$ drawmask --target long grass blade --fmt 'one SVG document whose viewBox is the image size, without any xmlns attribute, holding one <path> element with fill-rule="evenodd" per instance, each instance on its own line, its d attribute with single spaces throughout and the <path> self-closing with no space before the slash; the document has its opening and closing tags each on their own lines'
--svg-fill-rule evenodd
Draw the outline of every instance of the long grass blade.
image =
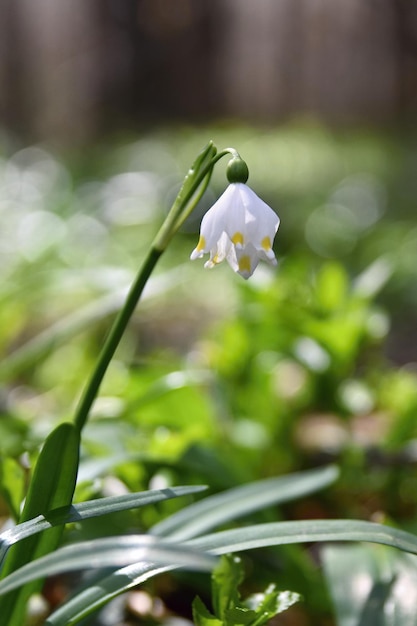
<svg viewBox="0 0 417 626">
<path fill-rule="evenodd" d="M 10 546 L 30 536 L 53 527 L 73 522 L 79 522 L 94 517 L 145 506 L 153 503 L 199 492 L 205 490 L 206 486 L 180 486 L 158 490 L 154 490 L 112 497 L 102 498 L 53 510 L 46 515 L 39 515 L 33 519 L 22 523 L 0 534 L 0 565 Z"/>
<path fill-rule="evenodd" d="M 242 528 L 223 531 L 195 538 L 185 542 L 184 545 L 191 546 L 197 549 L 215 554 L 221 554 L 275 545 L 311 542 L 331 541 L 368 542 L 387 545 L 417 555 L 417 536 L 410 533 L 380 524 L 365 521 L 353 520 L 302 520 L 304 521 L 281 522 L 253 525 Z"/>
<path fill-rule="evenodd" d="M 243 485 L 206 498 L 183 509 L 154 526 L 151 530 L 153 535 L 179 540 L 189 539 L 229 521 L 267 507 L 297 499 L 330 485 L 337 479 L 339 474 L 337 466 L 328 466 L 323 468 L 306 471 L 276 478 L 272 478 Z"/>
<path fill-rule="evenodd" d="M 379 524 L 354 520 L 309 520 L 307 521 L 281 522 L 249 526 L 245 528 L 224 531 L 192 539 L 182 544 L 190 547 L 217 555 L 263 547 L 306 542 L 333 541 L 354 542 L 361 541 L 384 544 L 417 555 L 417 537 L 409 533 Z M 111 599 L 133 587 L 161 573 L 175 568 L 171 566 L 163 567 L 150 563 L 135 563 L 130 566 L 122 568 L 103 578 L 71 599 L 51 615 L 47 621 L 48 626 L 72 626 L 102 606 Z"/>
<path fill-rule="evenodd" d="M 281 503 L 300 497 L 327 486 L 338 478 L 338 470 L 334 465 L 316 470 L 312 470 L 277 478 L 268 479 L 237 487 L 204 499 L 179 511 L 151 529 L 153 535 L 164 537 L 172 541 L 186 540 L 228 521 L 274 504 Z M 74 624 L 104 604 L 113 597 L 166 569 L 155 568 L 152 564 L 135 564 L 100 579 L 96 585 L 82 591 L 55 612 L 48 623 L 55 625 Z"/>
<path fill-rule="evenodd" d="M 7 593 L 29 582 L 64 572 L 99 567 L 118 567 L 142 561 L 148 561 L 176 567 L 185 567 L 198 570 L 211 570 L 217 561 L 210 555 L 187 548 L 182 545 L 174 545 L 157 539 L 148 535 L 136 535 L 134 536 L 112 537 L 82 542 L 64 547 L 25 565 L 14 572 L 0 582 L 0 595 Z"/>
</svg>

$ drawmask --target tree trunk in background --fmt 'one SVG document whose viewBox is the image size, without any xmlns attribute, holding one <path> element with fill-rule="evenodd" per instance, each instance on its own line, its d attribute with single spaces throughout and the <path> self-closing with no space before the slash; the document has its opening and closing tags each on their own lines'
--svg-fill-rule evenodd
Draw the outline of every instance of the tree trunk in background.
<svg viewBox="0 0 417 626">
<path fill-rule="evenodd" d="M 25 116 L 20 91 L 21 86 L 22 60 L 20 41 L 18 34 L 18 21 L 15 0 L 4 0 L 0 4 L 0 125 L 6 128 L 10 127 L 13 128 L 18 128 Z"/>
<path fill-rule="evenodd" d="M 71 0 L 71 2 L 58 2 L 54 0 L 20 0 L 15 3 L 14 16 L 18 38 L 15 44 L 22 61 L 18 78 L 20 102 L 19 106 L 24 112 L 24 118 L 29 121 L 30 131 L 34 138 L 39 138 L 58 143 L 68 140 L 76 142 L 91 137 L 95 129 L 100 71 L 97 42 L 97 21 L 94 11 L 95 3 L 83 0 Z M 13 46 L 9 52 L 11 58 L 15 53 Z"/>
</svg>

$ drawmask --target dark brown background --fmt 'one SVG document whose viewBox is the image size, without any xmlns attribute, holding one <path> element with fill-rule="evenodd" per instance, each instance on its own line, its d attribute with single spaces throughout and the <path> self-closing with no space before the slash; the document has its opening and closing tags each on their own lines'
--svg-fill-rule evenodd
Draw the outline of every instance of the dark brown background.
<svg viewBox="0 0 417 626">
<path fill-rule="evenodd" d="M 404 121 L 411 119 L 417 108 L 417 3 L 410 0 L 161 0 L 0 0 L 0 124 L 30 140 L 49 139 L 66 142 L 85 141 L 105 132 L 172 120 L 207 121 L 214 118 L 239 119 L 269 123 L 295 116 L 312 116 L 334 124 Z"/>
</svg>

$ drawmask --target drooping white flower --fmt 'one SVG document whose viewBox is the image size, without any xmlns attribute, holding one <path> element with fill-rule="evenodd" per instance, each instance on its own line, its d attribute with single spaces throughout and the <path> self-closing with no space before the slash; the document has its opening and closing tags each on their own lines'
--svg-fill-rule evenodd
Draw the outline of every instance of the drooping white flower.
<svg viewBox="0 0 417 626">
<path fill-rule="evenodd" d="M 246 279 L 252 275 L 261 259 L 275 266 L 277 262 L 272 247 L 273 241 L 279 226 L 280 221 L 276 213 L 264 202 L 245 183 L 237 182 L 229 185 L 223 194 L 205 215 L 201 223 L 200 238 L 197 246 L 190 255 L 191 260 L 202 257 L 205 253 L 210 253 L 210 258 L 204 265 L 209 269 L 226 259 L 233 270 Z"/>
</svg>

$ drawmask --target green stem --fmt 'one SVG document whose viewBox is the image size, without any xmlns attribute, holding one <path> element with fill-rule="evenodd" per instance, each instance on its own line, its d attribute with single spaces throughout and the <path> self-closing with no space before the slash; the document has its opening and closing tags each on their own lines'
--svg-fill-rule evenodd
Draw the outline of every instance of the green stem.
<svg viewBox="0 0 417 626">
<path fill-rule="evenodd" d="M 149 251 L 144 261 L 135 281 L 130 290 L 124 305 L 120 311 L 106 339 L 97 361 L 95 369 L 92 376 L 85 389 L 76 411 L 75 418 L 75 423 L 79 430 L 83 428 L 86 422 L 89 412 L 94 401 L 109 364 L 115 352 L 143 291 L 147 281 L 163 251 L 159 250 L 152 246 Z"/>
</svg>

